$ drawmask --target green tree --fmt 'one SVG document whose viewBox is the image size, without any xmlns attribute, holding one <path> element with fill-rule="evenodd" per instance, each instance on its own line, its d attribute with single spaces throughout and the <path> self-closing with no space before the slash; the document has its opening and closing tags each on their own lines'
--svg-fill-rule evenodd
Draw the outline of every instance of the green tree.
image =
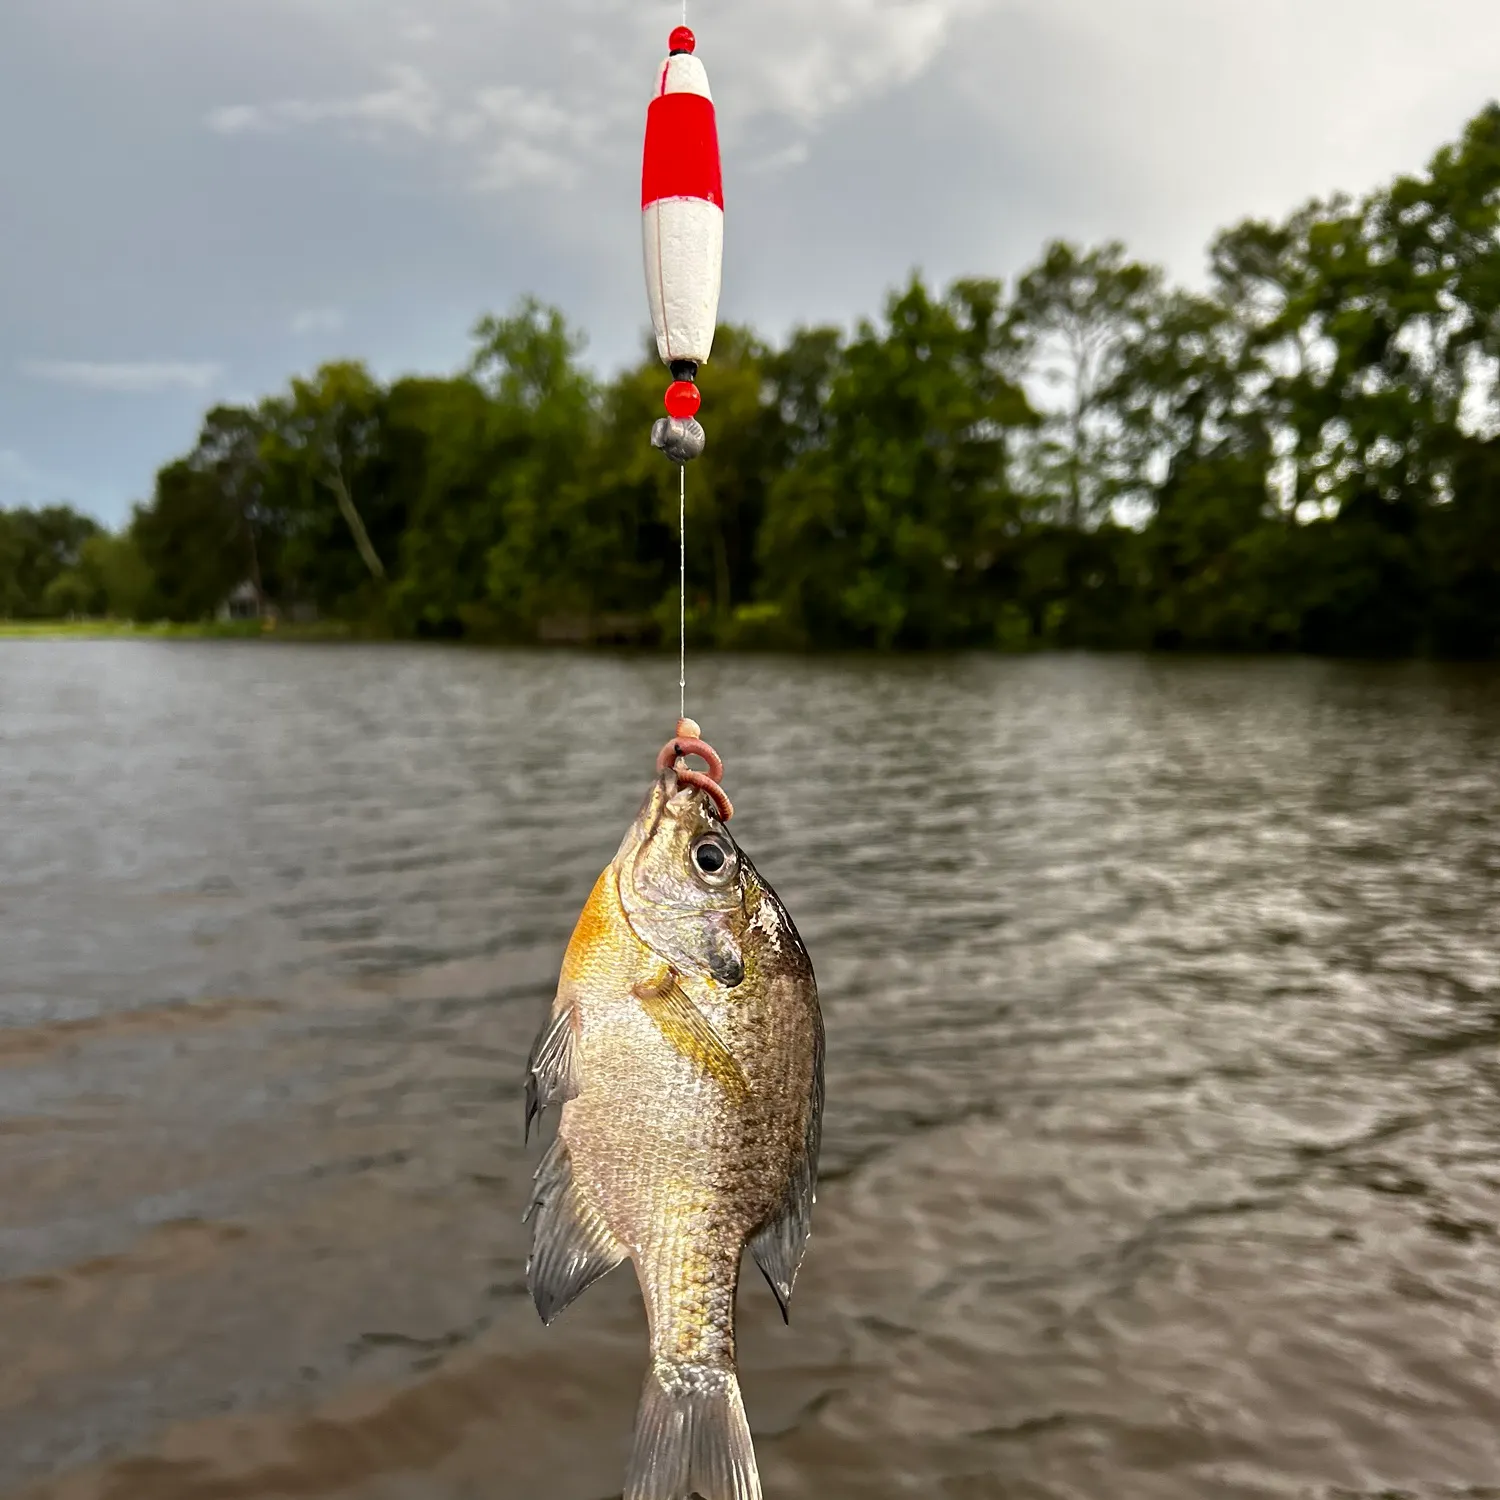
<svg viewBox="0 0 1500 1500">
<path fill-rule="evenodd" d="M 331 612 L 367 615 L 383 609 L 386 558 L 397 553 L 407 517 L 385 482 L 382 447 L 385 393 L 361 363 L 336 361 L 322 366 L 311 379 L 293 379 L 288 393 L 263 402 L 258 414 L 263 433 L 259 448 L 271 502 L 284 519 L 283 563 L 289 588 Z"/>
<path fill-rule="evenodd" d="M 407 523 L 401 536 L 397 572 L 391 591 L 392 620 L 403 632 L 456 637 L 470 626 L 483 627 L 488 555 L 504 534 L 503 505 L 493 489 L 489 459 L 492 407 L 488 396 L 472 376 L 445 379 L 405 379 L 393 386 L 386 401 L 384 438 L 388 460 L 388 482 L 401 497 Z"/>
<path fill-rule="evenodd" d="M 500 519 L 498 534 L 486 557 L 486 604 L 498 628 L 529 635 L 542 620 L 560 616 L 589 617 L 595 610 L 601 530 L 591 522 L 591 496 L 581 483 L 595 427 L 598 394 L 594 381 L 577 363 L 584 344 L 559 312 L 527 298 L 509 316 L 485 318 L 476 331 L 478 346 L 470 369 L 491 399 L 485 446 L 490 472 L 490 495 Z"/>
<path fill-rule="evenodd" d="M 212 409 L 205 418 L 197 444 L 188 461 L 195 471 L 203 475 L 219 498 L 225 513 L 226 524 L 238 538 L 243 554 L 244 579 L 252 585 L 263 610 L 269 599 L 263 555 L 269 532 L 274 532 L 275 518 L 268 501 L 266 464 L 264 455 L 267 433 L 259 412 L 223 404 Z"/>
<path fill-rule="evenodd" d="M 92 602 L 91 612 L 125 620 L 139 619 L 148 603 L 153 583 L 150 571 L 133 536 L 127 531 L 118 535 L 102 532 L 90 538 L 83 546 L 77 571 L 84 581 Z"/>
<path fill-rule="evenodd" d="M 1430 643 L 1435 650 L 1444 656 L 1500 659 L 1500 437 L 1487 440 L 1465 439 L 1453 459 L 1453 501 L 1432 511 L 1428 531 L 1432 610 Z"/>
<path fill-rule="evenodd" d="M 87 542 L 101 530 L 95 521 L 62 504 L 35 510 L 23 508 L 0 513 L 0 617 L 23 619 L 55 617 L 76 611 L 77 592 L 53 587 L 60 578 L 76 569 Z"/>
<path fill-rule="evenodd" d="M 1028 455 L 1034 488 L 1051 502 L 1057 519 L 1075 528 L 1106 520 L 1122 479 L 1111 459 L 1115 422 L 1110 401 L 1127 348 L 1150 319 L 1163 283 L 1159 270 L 1131 260 L 1117 241 L 1086 251 L 1064 241 L 1050 243 L 1038 265 L 1021 275 L 1009 317 L 1009 332 L 1034 384 L 1059 391 L 1058 405 L 1048 408 Z"/>
<path fill-rule="evenodd" d="M 1008 441 L 1034 419 L 1025 397 L 1008 372 L 1013 351 L 997 282 L 960 281 L 938 298 L 916 277 L 888 302 L 885 329 L 862 323 L 829 384 L 823 440 L 798 452 L 771 492 L 760 552 L 767 594 L 813 642 L 883 648 L 958 644 L 983 639 L 992 631 L 996 604 L 988 589 L 993 539 L 1015 504 L 1008 480 Z"/>
<path fill-rule="evenodd" d="M 136 508 L 129 534 L 150 575 L 151 585 L 143 610 L 147 617 L 192 623 L 212 617 L 234 587 L 244 580 L 243 538 L 235 517 L 227 511 L 212 475 L 181 459 L 163 468 L 157 475 L 152 503 Z"/>
</svg>

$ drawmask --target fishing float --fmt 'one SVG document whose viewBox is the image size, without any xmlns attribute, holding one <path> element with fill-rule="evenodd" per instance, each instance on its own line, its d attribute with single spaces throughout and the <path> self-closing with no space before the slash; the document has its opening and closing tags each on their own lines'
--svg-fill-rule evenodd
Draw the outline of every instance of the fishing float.
<svg viewBox="0 0 1500 1500">
<path fill-rule="evenodd" d="M 673 377 L 663 400 L 668 415 L 653 426 L 652 442 L 681 467 L 702 454 L 706 436 L 696 417 L 702 401 L 696 382 L 700 367 L 710 360 L 721 294 L 724 235 L 724 197 L 715 108 L 705 67 L 696 54 L 695 33 L 682 24 L 669 37 L 669 55 L 658 70 L 655 92 L 648 108 L 642 171 L 642 216 L 645 281 L 658 352 Z"/>
</svg>

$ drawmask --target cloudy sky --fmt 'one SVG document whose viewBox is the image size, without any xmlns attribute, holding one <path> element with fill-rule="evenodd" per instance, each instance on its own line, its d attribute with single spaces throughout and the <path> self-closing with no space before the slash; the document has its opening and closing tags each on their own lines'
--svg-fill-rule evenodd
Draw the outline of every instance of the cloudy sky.
<svg viewBox="0 0 1500 1500">
<path fill-rule="evenodd" d="M 148 492 L 155 467 L 191 444 L 200 413 L 213 399 L 250 399 L 329 356 L 361 356 L 383 375 L 458 367 L 474 320 L 530 291 L 562 306 L 590 335 L 589 357 L 606 372 L 640 349 L 647 320 L 638 256 L 638 171 L 644 101 L 681 0 L 0 0 L 0 505 L 68 499 L 112 522 Z M 692 0 L 692 18 L 719 103 L 729 209 L 724 315 L 777 334 L 798 321 L 846 321 L 877 309 L 885 290 L 906 273 L 1014 275 L 1050 236 L 1119 237 L 1191 280 L 1212 230 L 1247 213 L 1280 213 L 1311 194 L 1368 187 L 1424 159 L 1500 88 L 1500 3 L 1468 0 Z"/>
</svg>

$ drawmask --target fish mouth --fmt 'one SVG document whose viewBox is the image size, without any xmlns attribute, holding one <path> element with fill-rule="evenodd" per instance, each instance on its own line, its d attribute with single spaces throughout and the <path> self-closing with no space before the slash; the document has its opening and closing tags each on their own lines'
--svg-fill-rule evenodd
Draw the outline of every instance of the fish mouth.
<svg viewBox="0 0 1500 1500">
<path fill-rule="evenodd" d="M 724 821 L 718 799 L 704 783 L 708 778 L 689 769 L 670 766 L 659 771 L 649 787 L 635 823 L 635 834 L 642 844 L 647 842 L 658 830 L 670 803 L 686 793 L 699 797 L 701 810 L 713 820 Z"/>
<path fill-rule="evenodd" d="M 631 887 L 635 886 L 635 867 L 659 831 L 669 805 L 684 790 L 675 769 L 668 768 L 657 775 L 651 783 L 636 818 L 627 832 L 617 855 L 617 868 L 622 882 L 628 877 Z"/>
<path fill-rule="evenodd" d="M 656 834 L 666 813 L 667 806 L 681 790 L 681 784 L 674 768 L 669 768 L 658 773 L 649 787 L 636 822 L 635 832 L 640 844 L 644 845 Z"/>
</svg>

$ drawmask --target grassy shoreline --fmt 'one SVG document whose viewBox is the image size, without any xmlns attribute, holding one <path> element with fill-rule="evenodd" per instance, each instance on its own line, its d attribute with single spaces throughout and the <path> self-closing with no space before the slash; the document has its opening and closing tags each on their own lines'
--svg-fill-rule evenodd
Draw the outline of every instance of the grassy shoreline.
<svg viewBox="0 0 1500 1500">
<path fill-rule="evenodd" d="M 258 622 L 148 623 L 102 620 L 57 621 L 0 621 L 0 642 L 9 639 L 160 639 L 290 640 L 305 641 L 366 639 L 357 630 L 346 624 L 332 622 L 313 625 L 281 625 L 266 630 Z"/>
</svg>

